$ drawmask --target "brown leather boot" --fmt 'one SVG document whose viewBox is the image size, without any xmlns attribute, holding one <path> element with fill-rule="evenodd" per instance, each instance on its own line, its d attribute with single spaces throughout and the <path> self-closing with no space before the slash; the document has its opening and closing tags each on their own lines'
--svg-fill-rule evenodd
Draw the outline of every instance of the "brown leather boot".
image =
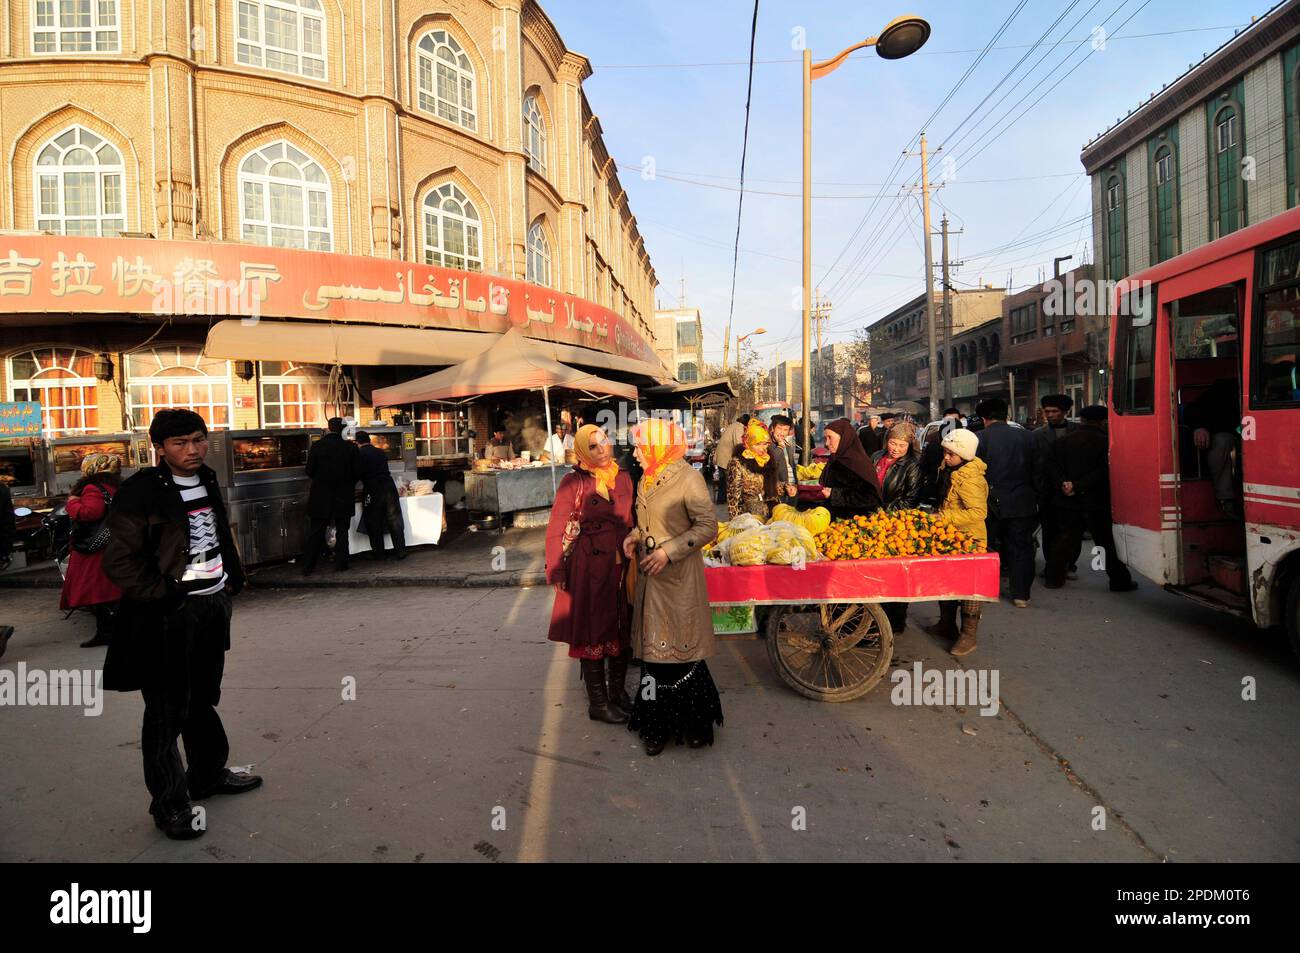
<svg viewBox="0 0 1300 953">
<path fill-rule="evenodd" d="M 605 664 L 603 659 L 580 659 L 581 670 L 589 701 L 589 719 L 612 724 L 622 724 L 627 722 L 628 716 L 620 709 L 610 705 L 605 678 Z"/>
<path fill-rule="evenodd" d="M 940 606 L 940 618 L 938 622 L 926 627 L 927 633 L 944 640 L 955 640 L 959 635 L 956 624 L 956 618 L 958 606 L 957 601 L 941 601 Z"/>
<path fill-rule="evenodd" d="M 976 640 L 978 624 L 981 616 L 982 608 L 979 602 L 965 601 L 961 605 L 962 613 L 962 624 L 959 638 L 949 651 L 952 656 L 959 657 L 968 655 L 976 650 Z"/>
<path fill-rule="evenodd" d="M 633 702 L 626 689 L 626 675 L 631 656 L 630 650 L 626 650 L 622 655 L 615 657 L 611 656 L 607 658 L 608 672 L 608 686 L 609 702 L 623 711 L 631 713 Z"/>
</svg>

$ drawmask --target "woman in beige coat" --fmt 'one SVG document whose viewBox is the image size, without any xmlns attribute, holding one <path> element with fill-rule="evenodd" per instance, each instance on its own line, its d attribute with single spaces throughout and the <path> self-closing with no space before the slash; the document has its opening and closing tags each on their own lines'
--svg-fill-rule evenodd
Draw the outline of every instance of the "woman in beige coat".
<svg viewBox="0 0 1300 953">
<path fill-rule="evenodd" d="M 625 555 L 639 561 L 632 621 L 634 654 L 642 662 L 642 682 L 634 698 L 629 728 L 639 732 L 648 756 L 660 754 L 670 736 L 695 748 L 713 743 L 713 726 L 723 724 L 720 699 L 705 660 L 714 654 L 713 628 L 704 575 L 702 549 L 717 536 L 717 517 L 704 478 L 684 461 L 686 442 L 682 429 L 670 421 L 650 418 L 634 430 L 637 457 L 644 470 L 635 505 L 635 527 L 623 542 Z"/>
</svg>

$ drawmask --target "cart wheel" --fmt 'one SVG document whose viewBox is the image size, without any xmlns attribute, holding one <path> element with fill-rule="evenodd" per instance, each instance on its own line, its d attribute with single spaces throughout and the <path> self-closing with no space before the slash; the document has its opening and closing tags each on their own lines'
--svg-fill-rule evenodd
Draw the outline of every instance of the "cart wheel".
<svg viewBox="0 0 1300 953">
<path fill-rule="evenodd" d="M 862 697 L 877 684 L 889 668 L 893 649 L 892 629 L 883 609 L 878 604 L 849 603 L 805 606 L 775 606 L 768 617 L 766 627 L 768 655 L 782 681 L 806 697 L 825 702 L 846 702 Z"/>
</svg>

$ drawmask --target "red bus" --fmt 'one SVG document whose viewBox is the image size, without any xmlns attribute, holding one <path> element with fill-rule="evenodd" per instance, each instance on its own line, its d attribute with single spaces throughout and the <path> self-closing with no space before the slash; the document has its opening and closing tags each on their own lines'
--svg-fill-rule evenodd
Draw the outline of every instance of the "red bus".
<svg viewBox="0 0 1300 953">
<path fill-rule="evenodd" d="M 1110 464 L 1113 520 L 1118 551 L 1133 570 L 1162 586 L 1214 607 L 1248 617 L 1261 627 L 1281 626 L 1300 656 L 1300 378 L 1300 209 L 1285 212 L 1128 277 L 1116 286 L 1112 300 L 1110 408 Z"/>
</svg>

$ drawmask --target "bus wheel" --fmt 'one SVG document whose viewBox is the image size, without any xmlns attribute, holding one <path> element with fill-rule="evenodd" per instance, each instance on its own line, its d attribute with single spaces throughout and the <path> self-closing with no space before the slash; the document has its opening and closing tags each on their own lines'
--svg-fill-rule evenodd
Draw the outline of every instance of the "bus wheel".
<svg viewBox="0 0 1300 953">
<path fill-rule="evenodd" d="M 1291 648 L 1296 657 L 1300 660 L 1300 574 L 1294 574 L 1291 580 L 1285 602 L 1284 628 Z"/>
</svg>

